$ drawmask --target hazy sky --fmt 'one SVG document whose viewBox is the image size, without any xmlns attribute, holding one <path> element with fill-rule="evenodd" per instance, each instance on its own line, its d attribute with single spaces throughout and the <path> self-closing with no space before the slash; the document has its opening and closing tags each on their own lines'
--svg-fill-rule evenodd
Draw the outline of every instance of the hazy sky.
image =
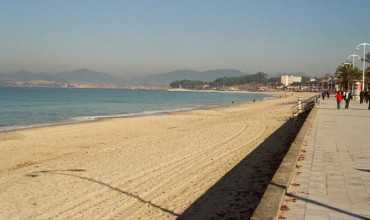
<svg viewBox="0 0 370 220">
<path fill-rule="evenodd" d="M 119 1 L 86 1 L 72 0 L 54 1 L 0 0 L 0 72 L 12 71 L 23 69 L 34 71 L 55 71 L 87 68 L 120 74 L 155 73 L 187 68 L 201 70 L 219 68 L 236 68 L 249 73 L 264 71 L 269 73 L 286 72 L 326 73 L 334 71 L 337 64 L 353 51 L 355 46 L 362 41 L 370 42 L 370 0 L 263 0 L 249 1 L 217 0 Z"/>
</svg>

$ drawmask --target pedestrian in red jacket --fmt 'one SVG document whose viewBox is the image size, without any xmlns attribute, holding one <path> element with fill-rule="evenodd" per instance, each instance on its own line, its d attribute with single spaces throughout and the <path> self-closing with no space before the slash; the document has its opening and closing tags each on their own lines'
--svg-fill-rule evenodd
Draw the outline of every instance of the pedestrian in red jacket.
<svg viewBox="0 0 370 220">
<path fill-rule="evenodd" d="M 338 109 L 340 109 L 340 105 L 342 100 L 343 100 L 343 96 L 341 92 L 339 91 L 337 91 L 336 94 L 337 108 Z"/>
</svg>

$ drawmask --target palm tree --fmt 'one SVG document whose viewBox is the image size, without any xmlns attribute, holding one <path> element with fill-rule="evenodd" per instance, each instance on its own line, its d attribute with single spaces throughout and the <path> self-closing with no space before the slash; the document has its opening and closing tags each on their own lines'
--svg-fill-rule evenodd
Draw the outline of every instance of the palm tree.
<svg viewBox="0 0 370 220">
<path fill-rule="evenodd" d="M 366 70 L 365 71 L 365 90 L 367 87 L 366 84 L 367 86 L 370 82 L 370 66 L 368 66 Z M 370 52 L 366 54 L 366 62 L 369 64 L 370 64 Z"/>
<path fill-rule="evenodd" d="M 360 70 L 356 67 L 353 68 L 353 66 L 349 64 L 344 64 L 339 66 L 338 66 L 335 74 L 337 79 L 339 82 L 342 88 L 346 90 L 351 89 L 352 85 L 353 84 L 355 80 L 360 80 L 361 78 L 361 74 Z"/>
</svg>

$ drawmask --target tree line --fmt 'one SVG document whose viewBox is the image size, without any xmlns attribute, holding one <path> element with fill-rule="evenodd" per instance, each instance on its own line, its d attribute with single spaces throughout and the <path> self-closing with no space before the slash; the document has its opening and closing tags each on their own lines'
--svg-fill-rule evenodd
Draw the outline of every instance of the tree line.
<svg viewBox="0 0 370 220">
<path fill-rule="evenodd" d="M 269 78 L 267 74 L 262 72 L 257 72 L 259 73 L 248 75 L 239 76 L 233 77 L 224 77 L 216 79 L 210 82 L 191 80 L 183 79 L 185 80 L 178 80 L 171 83 L 170 82 L 170 87 L 173 88 L 198 89 L 201 89 L 206 87 L 217 88 L 228 87 L 232 86 L 248 84 L 248 83 L 261 84 L 275 84 L 280 82 L 280 78 L 278 77 L 273 77 Z"/>
</svg>

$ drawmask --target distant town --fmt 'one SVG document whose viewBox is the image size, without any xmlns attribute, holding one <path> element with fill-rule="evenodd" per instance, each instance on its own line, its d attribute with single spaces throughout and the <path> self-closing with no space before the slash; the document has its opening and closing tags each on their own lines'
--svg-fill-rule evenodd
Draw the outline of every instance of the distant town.
<svg viewBox="0 0 370 220">
<path fill-rule="evenodd" d="M 290 74 L 272 77 L 270 77 L 265 73 L 258 72 L 260 73 L 235 77 L 227 77 L 219 78 L 213 81 L 209 82 L 198 81 L 190 80 L 178 80 L 170 83 L 170 87 L 176 89 L 185 89 L 208 90 L 227 90 L 236 91 L 240 90 L 255 91 L 270 91 L 279 90 L 302 91 L 316 91 L 324 89 L 326 90 L 330 90 L 334 89 L 335 81 L 334 77 L 328 75 L 321 77 L 311 77 L 301 76 Z"/>
</svg>

